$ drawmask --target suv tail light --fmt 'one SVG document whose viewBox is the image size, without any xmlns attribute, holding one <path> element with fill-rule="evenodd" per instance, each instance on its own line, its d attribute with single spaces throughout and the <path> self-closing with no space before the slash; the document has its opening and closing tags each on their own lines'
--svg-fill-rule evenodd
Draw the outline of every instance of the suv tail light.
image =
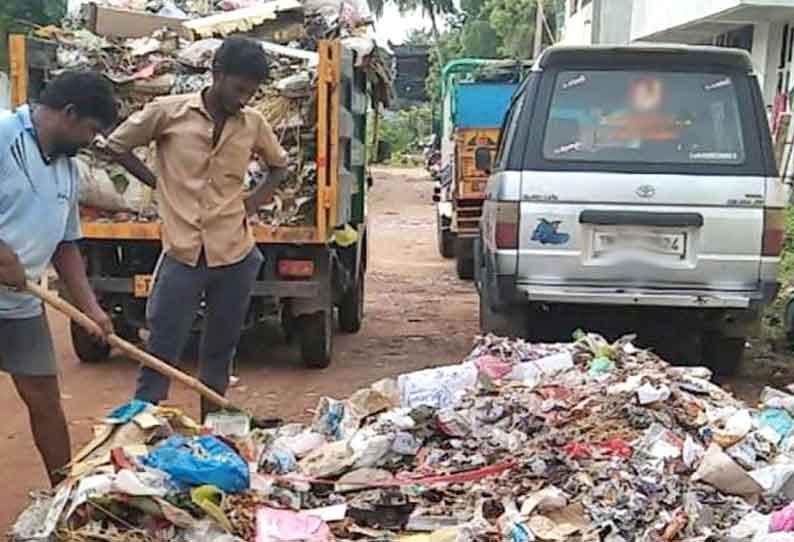
<svg viewBox="0 0 794 542">
<path fill-rule="evenodd" d="M 786 215 L 784 209 L 776 208 L 764 208 L 764 224 L 762 250 L 762 256 L 767 256 L 776 257 L 781 255 L 785 234 L 785 229 Z"/>
<path fill-rule="evenodd" d="M 280 260 L 278 264 L 278 273 L 281 277 L 290 278 L 309 278 L 313 276 L 314 272 L 314 262 L 310 260 Z"/>
<path fill-rule="evenodd" d="M 503 202 L 496 205 L 495 245 L 497 249 L 518 249 L 518 234 L 519 206 L 519 202 Z"/>
</svg>

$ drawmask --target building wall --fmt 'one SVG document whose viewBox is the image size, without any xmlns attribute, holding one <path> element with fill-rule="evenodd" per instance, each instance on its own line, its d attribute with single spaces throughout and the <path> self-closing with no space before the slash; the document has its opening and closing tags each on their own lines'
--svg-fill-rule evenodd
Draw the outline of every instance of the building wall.
<svg viewBox="0 0 794 542">
<path fill-rule="evenodd" d="M 593 2 L 589 2 L 584 6 L 582 0 L 565 0 L 566 4 L 566 21 L 561 38 L 560 43 L 567 45 L 576 45 L 589 44 L 593 43 Z"/>
<path fill-rule="evenodd" d="M 617 45 L 629 43 L 630 39 L 634 0 L 594 0 L 593 7 L 593 43 L 612 45 Z"/>
<path fill-rule="evenodd" d="M 634 0 L 631 27 L 631 41 L 643 40 L 653 36 L 658 33 L 695 21 L 703 20 L 720 13 L 737 7 L 742 4 L 742 0 L 674 0 L 675 8 L 671 8 L 670 2 L 655 0 Z"/>
</svg>

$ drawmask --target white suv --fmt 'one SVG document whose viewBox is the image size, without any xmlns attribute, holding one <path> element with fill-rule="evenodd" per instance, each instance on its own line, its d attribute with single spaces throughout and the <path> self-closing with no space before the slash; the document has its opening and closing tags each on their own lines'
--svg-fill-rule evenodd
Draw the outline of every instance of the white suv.
<svg viewBox="0 0 794 542">
<path fill-rule="evenodd" d="M 658 347 L 682 346 L 679 355 L 696 362 L 705 361 L 721 372 L 731 372 L 741 357 L 746 337 L 758 322 L 761 308 L 776 295 L 778 266 L 783 239 L 786 192 L 777 172 L 764 105 L 747 53 L 725 48 L 670 46 L 631 46 L 627 47 L 555 47 L 546 51 L 516 94 L 503 126 L 501 144 L 493 165 L 485 155 L 478 157 L 478 167 L 491 171 L 483 215 L 476 265 L 483 331 L 545 340 L 566 339 L 576 327 L 603 330 L 606 334 L 638 330 Z"/>
</svg>

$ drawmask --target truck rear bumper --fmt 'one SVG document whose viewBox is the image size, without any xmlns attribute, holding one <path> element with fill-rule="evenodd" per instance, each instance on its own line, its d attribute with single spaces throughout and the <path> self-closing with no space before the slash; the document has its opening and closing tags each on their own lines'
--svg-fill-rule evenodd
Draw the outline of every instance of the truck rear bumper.
<svg viewBox="0 0 794 542">
<path fill-rule="evenodd" d="M 252 296 L 257 297 L 288 298 L 312 298 L 320 296 L 321 286 L 318 281 L 256 281 Z M 89 282 L 93 290 L 99 293 L 122 294 L 134 295 L 134 278 L 125 278 L 91 277 Z"/>
<path fill-rule="evenodd" d="M 598 287 L 574 287 L 519 284 L 515 288 L 525 299 L 535 302 L 577 304 L 625 305 L 703 308 L 725 308 L 746 309 L 757 303 L 762 303 L 766 295 L 761 291 L 740 291 L 734 292 L 698 290 L 639 290 Z"/>
</svg>

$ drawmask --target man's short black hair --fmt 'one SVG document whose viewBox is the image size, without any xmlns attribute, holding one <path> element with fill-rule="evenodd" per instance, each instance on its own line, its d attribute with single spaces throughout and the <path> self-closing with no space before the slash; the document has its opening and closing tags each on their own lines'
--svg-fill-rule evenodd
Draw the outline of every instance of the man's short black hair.
<svg viewBox="0 0 794 542">
<path fill-rule="evenodd" d="M 225 39 L 223 43 L 216 52 L 213 61 L 213 72 L 249 78 L 261 83 L 266 80 L 268 73 L 268 64 L 267 57 L 261 45 L 253 39 L 242 37 L 230 37 Z"/>
<path fill-rule="evenodd" d="M 52 109 L 61 110 L 69 105 L 73 106 L 78 116 L 91 118 L 97 120 L 106 129 L 113 127 L 116 122 L 118 110 L 118 105 L 114 96 L 113 87 L 109 80 L 98 72 L 90 71 L 77 71 L 73 72 L 67 72 L 48 84 L 40 96 L 39 103 Z"/>
</svg>

